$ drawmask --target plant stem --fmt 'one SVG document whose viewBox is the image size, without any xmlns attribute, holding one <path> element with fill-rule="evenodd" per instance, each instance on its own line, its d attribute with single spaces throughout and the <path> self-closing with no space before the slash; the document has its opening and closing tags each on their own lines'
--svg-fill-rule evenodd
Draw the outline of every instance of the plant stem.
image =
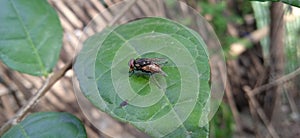
<svg viewBox="0 0 300 138">
<path fill-rule="evenodd" d="M 0 136 L 10 128 L 14 125 L 17 124 L 18 121 L 23 118 L 26 113 L 28 113 L 29 109 L 35 104 L 39 101 L 39 100 L 60 78 L 62 78 L 67 71 L 72 68 L 72 61 L 69 61 L 64 67 L 57 71 L 52 75 L 47 78 L 45 82 L 37 92 L 36 94 L 32 96 L 26 104 L 20 109 L 18 111 L 15 115 L 14 117 L 13 117 L 4 124 L 0 129 Z"/>
</svg>

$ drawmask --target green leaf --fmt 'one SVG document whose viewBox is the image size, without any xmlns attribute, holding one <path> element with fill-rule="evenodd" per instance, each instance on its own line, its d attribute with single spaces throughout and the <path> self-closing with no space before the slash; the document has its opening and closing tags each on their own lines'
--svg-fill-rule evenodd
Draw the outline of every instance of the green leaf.
<svg viewBox="0 0 300 138">
<path fill-rule="evenodd" d="M 284 50 L 285 54 L 285 60 L 289 62 L 287 62 L 285 64 L 285 73 L 290 73 L 294 71 L 298 68 L 300 67 L 300 42 L 299 38 L 300 26 L 300 17 L 298 16 L 294 16 L 294 19 L 289 21 L 285 22 L 285 36 L 284 40 L 285 44 Z M 296 82 L 298 81 L 293 81 L 297 84 L 300 84 Z"/>
<path fill-rule="evenodd" d="M 25 118 L 25 119 L 18 124 L 14 126 L 9 130 L 1 137 L 6 138 L 12 138 L 10 137 L 19 138 L 25 137 L 27 138 L 31 138 L 52 137 L 60 138 L 66 137 L 75 138 L 85 138 L 87 137 L 84 126 L 83 125 L 76 117 L 68 113 L 46 112 L 41 112 L 37 113 L 34 113 Z"/>
<path fill-rule="evenodd" d="M 264 2 L 253 1 L 252 3 L 251 1 L 252 8 L 253 6 L 254 15 L 256 22 L 257 28 L 260 29 L 270 24 L 270 15 L 269 11 L 270 7 L 269 8 L 270 3 L 268 2 Z M 262 47 L 263 55 L 265 58 L 269 57 L 269 51 L 270 39 L 268 36 L 260 40 L 260 43 Z"/>
<path fill-rule="evenodd" d="M 300 7 L 300 1 L 298 0 L 252 0 L 250 1 L 254 1 L 267 2 L 265 1 L 274 2 L 282 2 L 292 6 Z"/>
<path fill-rule="evenodd" d="M 97 107 L 101 110 L 122 121 L 131 123 L 139 129 L 154 137 L 208 137 L 208 123 L 203 126 L 201 121 L 207 120 L 208 109 L 203 108 L 208 102 L 210 94 L 210 87 L 208 82 L 210 77 L 210 69 L 205 44 L 201 37 L 194 31 L 182 25 L 167 19 L 152 17 L 138 20 L 113 28 L 107 28 L 101 32 L 91 37 L 84 42 L 84 46 L 77 58 L 74 67 L 81 89 L 86 97 Z M 168 76 L 157 74 L 152 75 L 141 72 L 137 72 L 129 78 L 129 72 L 128 61 L 139 57 L 156 58 L 164 58 L 169 61 L 161 68 Z"/>
<path fill-rule="evenodd" d="M 3 62 L 9 67 L 13 69 L 21 72 L 39 76 L 46 75 L 50 72 L 57 62 L 62 44 L 62 28 L 59 21 L 58 17 L 54 9 L 44 0 L 0 0 L 0 35 L 0 57 Z"/>
</svg>

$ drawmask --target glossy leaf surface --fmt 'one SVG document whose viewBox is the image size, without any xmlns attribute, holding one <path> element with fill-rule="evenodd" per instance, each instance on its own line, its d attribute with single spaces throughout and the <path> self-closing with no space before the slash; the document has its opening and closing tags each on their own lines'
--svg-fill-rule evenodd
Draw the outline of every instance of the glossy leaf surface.
<svg viewBox="0 0 300 138">
<path fill-rule="evenodd" d="M 131 123 L 139 129 L 154 137 L 208 137 L 208 125 L 199 127 L 200 122 L 205 120 L 209 110 L 203 107 L 208 101 L 210 94 L 209 77 L 210 79 L 210 70 L 206 50 L 206 46 L 201 37 L 194 31 L 182 25 L 167 19 L 151 17 L 138 20 L 113 28 L 108 28 L 86 40 L 83 48 L 78 56 L 74 67 L 81 89 L 86 97 L 97 107 L 101 110 L 122 121 Z M 130 77 L 128 72 L 129 70 L 128 62 L 139 57 L 152 58 L 164 58 L 169 61 L 161 68 L 168 76 L 164 76 L 160 74 L 149 74 L 137 71 Z"/>
<path fill-rule="evenodd" d="M 62 44 L 62 28 L 59 21 L 58 17 L 54 9 L 44 0 L 34 0 L 30 1 L 26 0 L 0 0 L 0 35 L 0 59 L 9 67 L 13 69 L 21 72 L 39 76 L 44 76 L 51 72 L 56 63 L 57 62 Z"/>
<path fill-rule="evenodd" d="M 80 138 L 85 138 L 87 137 L 84 126 L 83 125 L 76 117 L 68 113 L 48 112 L 38 112 L 40 113 L 35 113 L 30 115 L 18 124 L 14 126 L 1 137 L 6 138 L 12 138 L 10 137 L 19 138 L 25 137 L 27 138 L 31 138 L 52 137 L 61 138 L 65 137 Z"/>
</svg>

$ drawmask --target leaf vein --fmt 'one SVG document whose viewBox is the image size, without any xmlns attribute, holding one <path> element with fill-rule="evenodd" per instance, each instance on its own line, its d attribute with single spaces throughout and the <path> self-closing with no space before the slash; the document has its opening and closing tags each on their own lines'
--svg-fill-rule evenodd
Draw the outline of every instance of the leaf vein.
<svg viewBox="0 0 300 138">
<path fill-rule="evenodd" d="M 12 1 L 14 0 L 12 0 L 10 1 L 13 8 L 13 9 L 17 15 L 19 22 L 20 22 L 24 32 L 25 32 L 27 37 L 26 37 L 29 43 L 30 43 L 31 49 L 33 49 L 33 53 L 36 55 L 36 59 L 38 63 L 38 64 L 40 67 L 41 71 L 45 71 L 41 74 L 47 74 L 45 67 L 42 61 L 41 57 L 38 52 L 36 47 L 35 46 L 33 41 L 31 37 L 29 32 L 27 31 L 29 30 L 25 25 L 25 24 L 21 18 L 21 16 L 18 10 L 17 9 L 16 4 Z"/>
</svg>

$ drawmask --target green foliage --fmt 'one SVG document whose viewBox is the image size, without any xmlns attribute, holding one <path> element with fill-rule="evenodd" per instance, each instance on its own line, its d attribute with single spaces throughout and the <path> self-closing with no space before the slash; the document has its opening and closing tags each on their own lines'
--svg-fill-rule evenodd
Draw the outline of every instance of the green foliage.
<svg viewBox="0 0 300 138">
<path fill-rule="evenodd" d="M 84 44 L 84 46 L 77 58 L 74 68 L 84 95 L 97 107 L 101 110 L 122 121 L 131 123 L 138 128 L 154 137 L 208 137 L 208 124 L 199 127 L 200 121 L 207 120 L 207 109 L 203 108 L 208 102 L 210 91 L 210 87 L 208 82 L 210 77 L 210 72 L 205 43 L 197 33 L 182 25 L 166 19 L 153 17 L 138 20 L 113 28 L 107 28 L 101 32 L 89 38 Z M 169 62 L 161 68 L 169 75 L 165 77 L 159 74 L 155 74 L 151 75 L 143 73 L 137 73 L 129 77 L 128 68 L 128 60 L 139 57 L 158 58 L 165 58 Z M 124 102 L 129 104 L 121 106 Z"/>
<path fill-rule="evenodd" d="M 59 22 L 58 16 L 53 8 L 44 0 L 0 0 L 0 35 L 0 59 L 9 67 L 15 70 L 33 75 L 42 76 L 42 75 L 46 76 L 50 72 L 57 62 L 62 44 L 62 28 Z"/>
<path fill-rule="evenodd" d="M 298 0 L 252 0 L 250 1 L 254 1 L 267 2 L 265 1 L 272 2 L 282 2 L 287 4 L 290 5 L 298 7 L 300 7 L 300 1 Z"/>
<path fill-rule="evenodd" d="M 226 33 L 227 29 L 227 25 L 226 27 L 228 21 L 227 19 L 223 17 L 223 11 L 224 11 L 226 7 L 226 3 L 224 2 L 219 3 L 221 4 L 210 4 L 206 2 L 199 2 L 200 7 L 202 8 L 202 13 L 200 13 L 204 15 L 208 14 L 212 16 L 213 18 L 214 19 L 210 22 L 213 24 L 214 28 L 215 29 L 218 36 L 222 34 Z"/>
<path fill-rule="evenodd" d="M 46 112 L 38 112 L 40 113 L 35 113 L 30 115 L 18 124 L 14 126 L 1 137 L 4 138 L 13 138 L 11 137 L 18 138 L 31 138 L 52 137 L 61 138 L 65 137 L 76 138 L 85 138 L 87 137 L 85 129 L 82 123 L 74 116 L 68 113 Z"/>
<path fill-rule="evenodd" d="M 234 130 L 234 122 L 232 114 L 229 106 L 224 103 L 222 103 L 219 108 L 217 112 L 213 118 L 210 122 L 210 138 L 215 138 L 228 137 L 228 138 L 232 137 Z"/>
<path fill-rule="evenodd" d="M 295 70 L 300 67 L 300 42 L 299 38 L 300 32 L 300 17 L 298 16 L 293 16 L 293 20 L 287 21 L 285 27 L 286 30 L 285 35 L 285 56 L 287 63 L 286 61 L 285 69 L 286 73 L 289 73 Z M 285 13 L 289 15 L 286 16 L 291 16 L 290 13 Z"/>
<path fill-rule="evenodd" d="M 231 35 L 227 35 L 227 23 L 231 21 L 241 24 L 242 23 L 242 19 L 240 17 L 233 15 L 229 17 L 224 17 L 224 12 L 226 8 L 226 3 L 227 2 L 223 1 L 217 4 L 210 4 L 206 2 L 199 2 L 199 6 L 200 6 L 202 10 L 201 13 L 203 15 L 209 15 L 213 17 L 213 18 L 210 22 L 215 30 L 218 37 L 225 52 L 229 50 L 229 46 L 234 42 L 235 42 L 240 39 L 230 36 Z"/>
<path fill-rule="evenodd" d="M 241 6 L 239 6 L 242 11 L 242 12 L 241 16 L 242 15 L 252 14 L 253 12 L 253 11 L 252 7 L 251 2 L 242 0 L 240 0 Z"/>
<path fill-rule="evenodd" d="M 260 2 L 254 1 L 252 2 L 251 2 L 254 13 L 255 18 L 257 27 L 259 29 L 269 25 L 270 23 L 269 3 L 270 2 Z M 262 47 L 263 52 L 263 56 L 267 59 L 268 56 L 269 58 L 269 51 L 270 39 L 268 36 L 259 41 Z"/>
</svg>

